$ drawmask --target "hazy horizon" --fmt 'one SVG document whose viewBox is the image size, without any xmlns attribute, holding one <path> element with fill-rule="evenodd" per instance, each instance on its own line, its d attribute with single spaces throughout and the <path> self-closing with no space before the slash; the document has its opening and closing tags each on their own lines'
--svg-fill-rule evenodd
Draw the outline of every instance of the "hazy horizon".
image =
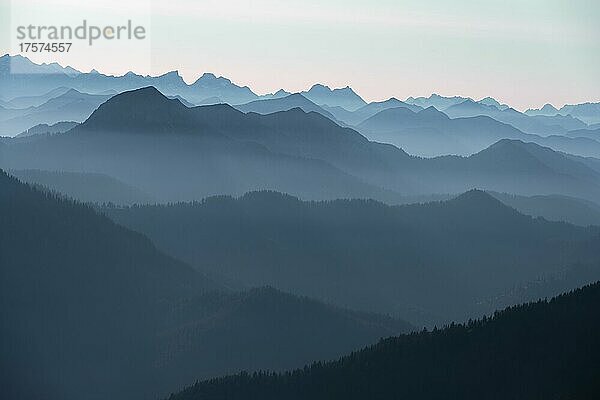
<svg viewBox="0 0 600 400">
<path fill-rule="evenodd" d="M 120 75 L 130 70 L 143 75 L 159 75 L 177 69 L 187 83 L 192 82 L 206 72 L 226 77 L 241 86 L 248 86 L 258 94 L 271 93 L 281 89 L 297 93 L 319 83 L 335 88 L 349 86 L 368 101 L 425 96 L 435 93 L 446 96 L 458 95 L 478 99 L 490 96 L 517 109 L 539 108 L 548 102 L 558 108 L 566 104 L 600 101 L 600 75 L 596 72 L 600 61 L 600 29 L 596 22 L 600 16 L 600 4 L 590 1 L 534 1 L 493 4 L 462 0 L 451 5 L 438 1 L 416 3 L 384 1 L 375 4 L 360 0 L 345 2 L 336 0 L 280 3 L 268 0 L 249 3 L 237 1 L 176 1 L 165 4 L 150 0 L 138 0 L 122 4 L 114 0 L 97 1 L 92 5 L 66 0 L 52 3 L 52 7 L 35 0 L 0 0 L 1 21 L 0 52 L 15 54 L 12 26 L 25 14 L 27 20 L 56 23 L 67 13 L 74 21 L 83 16 L 107 18 L 117 16 L 147 23 L 149 35 L 147 54 L 111 53 L 110 57 L 103 51 L 57 55 L 25 54 L 35 62 L 58 62 L 86 72 L 94 68 L 102 73 Z"/>
</svg>

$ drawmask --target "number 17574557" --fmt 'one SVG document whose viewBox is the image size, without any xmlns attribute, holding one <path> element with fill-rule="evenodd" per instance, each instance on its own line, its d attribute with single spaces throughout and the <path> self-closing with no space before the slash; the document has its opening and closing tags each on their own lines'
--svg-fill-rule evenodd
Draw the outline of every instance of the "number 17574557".
<svg viewBox="0 0 600 400">
<path fill-rule="evenodd" d="M 71 42 L 59 42 L 20 42 L 19 47 L 21 52 L 69 52 L 72 44 Z"/>
</svg>

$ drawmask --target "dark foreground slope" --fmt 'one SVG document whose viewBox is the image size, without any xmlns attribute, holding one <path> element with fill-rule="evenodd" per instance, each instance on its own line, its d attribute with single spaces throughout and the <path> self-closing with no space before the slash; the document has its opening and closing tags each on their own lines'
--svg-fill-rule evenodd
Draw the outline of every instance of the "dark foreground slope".
<svg viewBox="0 0 600 400">
<path fill-rule="evenodd" d="M 73 398 L 86 386 L 96 394 L 88 398 L 104 398 L 108 395 L 121 392 L 129 396 L 139 389 L 140 377 L 147 377 L 151 370 L 155 336 L 162 327 L 163 315 L 178 298 L 220 288 L 188 266 L 160 253 L 147 238 L 117 225 L 86 207 L 39 192 L 0 172 L 0 300 L 1 342 L 0 378 L 9 398 Z M 124 373 L 130 375 L 128 379 L 121 378 Z"/>
<path fill-rule="evenodd" d="M 211 293 L 180 303 L 172 316 L 172 330 L 165 333 L 161 354 L 167 366 L 156 379 L 172 383 L 169 387 L 172 391 L 196 379 L 236 373 L 244 369 L 256 369 L 283 370 L 298 367 L 315 359 L 324 360 L 336 359 L 347 352 L 375 342 L 381 338 L 411 331 L 413 327 L 408 323 L 387 317 L 350 311 L 326 305 L 311 299 L 286 294 L 272 288 L 266 287 L 251 290 L 247 292 L 227 294 Z"/>
<path fill-rule="evenodd" d="M 204 267 L 250 286 L 271 285 L 287 291 L 318 298 L 346 307 L 398 315 L 420 323 L 437 323 L 467 318 L 475 314 L 497 309 L 488 299 L 531 281 L 562 273 L 576 263 L 593 263 L 599 275 L 600 245 L 599 229 L 578 227 L 563 223 L 554 223 L 523 215 L 483 192 L 471 191 L 451 201 L 392 207 L 373 201 L 302 202 L 293 197 L 271 192 L 252 193 L 237 199 L 226 197 L 210 198 L 203 202 L 172 205 L 107 209 L 106 213 L 117 222 L 147 235 L 163 250 L 192 264 Z"/>
<path fill-rule="evenodd" d="M 597 337 L 600 330 L 600 284 L 595 284 L 551 300 L 522 305 L 497 313 L 491 318 L 463 325 L 454 325 L 441 330 L 411 334 L 385 340 L 374 346 L 331 363 L 317 364 L 282 375 L 262 374 L 243 374 L 199 383 L 170 398 L 173 400 L 255 400 L 284 399 L 288 400 L 419 399 L 460 399 L 464 400 L 501 399 L 590 399 L 600 397 L 600 342 Z"/>
<path fill-rule="evenodd" d="M 198 377 L 211 377 L 247 369 L 267 368 L 274 369 L 292 368 L 314 359 L 331 359 L 387 336 L 407 331 L 410 325 L 393 319 L 343 310 L 269 289 L 258 289 L 243 293 L 233 293 L 184 264 L 159 252 L 147 238 L 117 225 L 87 207 L 35 190 L 0 172 L 0 397 L 10 399 L 86 400 L 158 398 Z"/>
</svg>

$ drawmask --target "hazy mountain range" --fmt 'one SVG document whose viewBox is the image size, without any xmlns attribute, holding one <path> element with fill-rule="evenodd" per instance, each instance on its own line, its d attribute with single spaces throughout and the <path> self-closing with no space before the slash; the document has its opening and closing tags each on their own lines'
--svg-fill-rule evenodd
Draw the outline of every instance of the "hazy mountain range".
<svg viewBox="0 0 600 400">
<path fill-rule="evenodd" d="M 430 325 L 459 320 L 496 309 L 495 305 L 482 303 L 513 288 L 542 278 L 557 277 L 578 263 L 592 262 L 600 257 L 599 228 L 586 228 L 534 219 L 519 213 L 483 192 L 472 191 L 446 202 L 393 207 L 370 201 L 340 201 L 321 203 L 305 203 L 291 197 L 269 192 L 253 193 L 237 199 L 226 197 L 211 198 L 201 203 L 109 209 L 104 211 L 117 222 L 147 235 L 164 251 L 192 264 L 202 266 L 251 287 L 269 285 L 351 308 L 403 316 L 409 320 Z"/>
<path fill-rule="evenodd" d="M 63 68 L 57 64 L 45 65 L 38 65 L 19 55 L 15 56 L 3 55 L 0 59 L 0 84 L 3 88 L 2 99 L 5 105 L 22 108 L 23 101 L 16 99 L 23 96 L 36 97 L 63 88 L 71 88 L 85 93 L 104 94 L 108 91 L 116 93 L 152 85 L 167 95 L 178 95 L 194 104 L 209 104 L 226 103 L 234 105 L 246 103 L 261 98 L 246 87 L 238 86 L 225 77 L 218 77 L 211 73 L 205 73 L 192 83 L 188 85 L 176 70 L 156 77 L 143 76 L 130 72 L 122 76 L 105 75 L 97 72 L 83 73 L 70 68 Z M 334 89 L 318 84 L 302 94 L 308 99 L 319 104 L 344 107 L 352 111 L 367 103 L 349 88 Z M 266 99 L 282 97 L 291 93 L 280 91 L 272 95 L 262 96 Z M 14 98 L 16 104 L 11 104 Z"/>
<path fill-rule="evenodd" d="M 52 125 L 64 121 L 82 122 L 101 104 L 110 98 L 110 95 L 92 95 L 78 92 L 72 88 L 66 92 L 56 97 L 52 98 L 38 106 L 33 106 L 23 109 L 0 109 L 0 132 L 3 132 L 10 136 L 13 136 L 27 130 L 40 124 Z"/>
<path fill-rule="evenodd" d="M 595 132 L 591 130 L 572 131 L 585 133 L 573 133 L 569 132 L 564 135 L 543 136 L 525 133 L 508 123 L 501 122 L 495 118 L 485 115 L 451 118 L 431 106 L 424 110 L 414 112 L 405 107 L 391 108 L 386 109 L 366 119 L 358 125 L 357 129 L 371 139 L 381 142 L 391 143 L 402 148 L 411 154 L 432 157 L 441 154 L 447 154 L 468 155 L 477 152 L 501 139 L 516 139 L 528 142 L 532 142 L 558 150 L 585 156 L 600 156 L 600 141 L 596 140 Z"/>
<path fill-rule="evenodd" d="M 553 116 L 557 114 L 564 115 L 571 115 L 589 124 L 596 124 L 600 123 L 600 119 L 599 115 L 600 111 L 600 103 L 591 103 L 587 103 L 572 105 L 565 105 L 559 110 L 549 104 L 544 105 L 541 109 L 531 109 L 526 111 L 526 114 L 531 115 Z"/>
<path fill-rule="evenodd" d="M 159 76 L 144 76 L 131 72 L 116 77 L 54 64 L 38 65 L 21 56 L 0 56 L 0 393 L 10 399 L 84 400 L 165 398 L 171 392 L 171 399 L 440 399 L 562 399 L 595 398 L 600 391 L 597 332 L 600 260 L 600 102 L 519 111 L 489 96 L 482 99 L 437 96 L 367 102 L 350 87 L 332 88 L 318 83 L 296 94 L 282 89 L 265 95 L 208 72 L 189 84 L 175 70 Z M 582 288 L 550 301 L 537 301 Z"/>
<path fill-rule="evenodd" d="M 569 130 L 581 129 L 587 127 L 587 124 L 569 115 L 565 116 L 559 114 L 551 115 L 536 115 L 532 116 L 521 113 L 511 108 L 501 110 L 492 105 L 487 105 L 478 103 L 469 99 L 461 103 L 453 105 L 444 109 L 444 113 L 452 118 L 465 117 L 484 115 L 491 117 L 497 120 L 514 126 L 524 132 L 547 136 L 551 134 L 559 134 L 564 133 Z"/>
<path fill-rule="evenodd" d="M 241 194 L 253 190 L 272 189 L 310 199 L 345 198 L 373 198 L 393 203 L 401 196 L 432 193 L 460 193 L 474 187 L 501 192 L 526 195 L 559 194 L 596 201 L 600 199 L 600 171 L 589 166 L 595 162 L 570 157 L 532 143 L 503 139 L 484 150 L 468 157 L 449 156 L 426 159 L 411 156 L 396 147 L 369 141 L 353 129 L 342 127 L 320 114 L 295 108 L 270 114 L 243 113 L 225 104 L 188 108 L 176 99 L 169 99 L 152 87 L 116 95 L 102 105 L 83 123 L 63 134 L 35 136 L 24 140 L 5 140 L 1 152 L 0 166 L 7 169 L 31 169 L 102 173 L 132 185 L 160 201 L 193 200 L 216 194 Z M 415 113 L 406 109 L 396 108 L 383 111 L 368 121 L 377 121 L 383 113 L 401 113 L 448 121 L 446 116 L 431 108 Z M 501 124 L 488 117 L 477 117 L 494 126 Z M 499 125 L 507 131 L 518 135 L 519 131 L 507 125 Z M 471 123 L 469 119 L 458 119 L 453 124 Z"/>
<path fill-rule="evenodd" d="M 596 128 L 592 125 L 600 122 L 600 106 L 597 102 L 578 105 L 568 105 L 558 110 L 548 105 L 539 110 L 532 110 L 522 113 L 489 97 L 477 101 L 464 97 L 444 97 L 435 94 L 429 97 L 409 98 L 403 102 L 394 98 L 385 101 L 368 104 L 349 87 L 333 89 L 321 84 L 316 84 L 308 90 L 287 99 L 292 93 L 281 90 L 269 95 L 257 95 L 249 88 L 236 85 L 226 78 L 209 73 L 204 74 L 191 84 L 187 84 L 175 70 L 157 77 L 143 76 L 130 72 L 122 76 L 103 75 L 95 71 L 83 73 L 70 68 L 63 68 L 57 64 L 37 65 L 22 56 L 0 56 L 0 84 L 3 88 L 0 110 L 0 125 L 5 136 L 13 136 L 40 123 L 52 124 L 60 121 L 50 115 L 31 117 L 34 121 L 23 118 L 31 113 L 27 108 L 41 106 L 46 102 L 65 93 L 71 88 L 84 94 L 114 95 L 121 92 L 153 85 L 169 98 L 177 98 L 187 106 L 227 103 L 245 111 L 265 113 L 287 110 L 295 106 L 305 110 L 318 112 L 343 125 L 356 126 L 378 113 L 390 108 L 404 107 L 416 112 L 431 106 L 453 118 L 485 115 L 511 125 L 525 133 L 542 136 L 563 135 L 569 131 Z M 92 110 L 81 107 L 70 119 L 79 122 L 85 119 L 95 107 L 91 104 Z M 573 145 L 568 151 L 586 148 L 586 144 L 591 145 L 589 141 Z M 260 100 L 283 100 L 280 102 L 261 104 Z M 20 115 L 21 120 L 4 122 Z M 434 155 L 453 154 L 442 150 Z M 425 137 L 424 142 L 436 140 L 435 138 Z M 312 105 L 301 99 L 298 95 L 310 101 Z M 18 73 L 10 74 L 11 68 Z M 34 125 L 24 126 L 36 121 Z M 599 154 L 580 154 L 588 156 Z"/>
</svg>

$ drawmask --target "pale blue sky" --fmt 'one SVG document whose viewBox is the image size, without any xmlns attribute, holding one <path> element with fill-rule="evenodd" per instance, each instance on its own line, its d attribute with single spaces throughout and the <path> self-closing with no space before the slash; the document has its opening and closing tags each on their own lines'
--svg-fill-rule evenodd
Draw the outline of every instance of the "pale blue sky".
<svg viewBox="0 0 600 400">
<path fill-rule="evenodd" d="M 134 0 L 127 1 L 105 0 L 83 2 L 72 0 L 12 0 L 0 0 L 0 23 L 4 28 L 0 40 L 0 51 L 9 53 L 14 34 L 9 27 L 25 15 L 48 24 L 60 24 L 66 13 L 76 19 L 85 17 L 91 20 L 100 15 L 108 21 L 112 13 L 149 25 L 150 37 L 145 48 L 119 53 L 100 46 L 92 52 L 77 52 L 58 60 L 83 70 L 97 69 L 103 72 L 120 74 L 129 71 L 157 74 L 177 68 L 189 83 L 207 71 L 228 77 L 238 84 L 247 85 L 260 94 L 283 88 L 290 91 L 304 90 L 317 81 L 335 87 L 350 85 L 368 100 L 425 95 L 435 92 L 445 95 L 462 95 L 480 98 L 490 95 L 521 109 L 550 102 L 557 107 L 567 103 L 600 100 L 600 1 L 482 1 L 462 0 L 458 1 L 270 0 L 172 0 L 168 1 Z"/>
</svg>

